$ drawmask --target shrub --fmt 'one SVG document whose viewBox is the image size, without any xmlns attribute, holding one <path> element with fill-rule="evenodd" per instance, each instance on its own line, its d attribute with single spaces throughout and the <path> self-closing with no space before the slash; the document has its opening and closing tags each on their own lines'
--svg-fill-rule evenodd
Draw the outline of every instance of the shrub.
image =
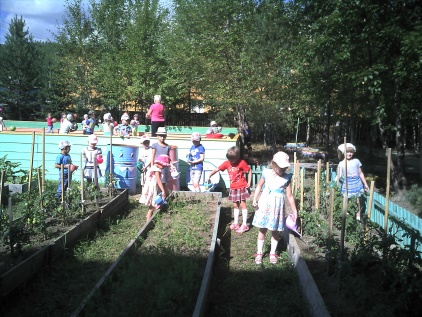
<svg viewBox="0 0 422 317">
<path fill-rule="evenodd" d="M 407 200 L 408 200 L 413 206 L 418 207 L 422 205 L 422 187 L 417 187 L 419 186 L 415 184 L 411 186 L 406 195 Z"/>
</svg>

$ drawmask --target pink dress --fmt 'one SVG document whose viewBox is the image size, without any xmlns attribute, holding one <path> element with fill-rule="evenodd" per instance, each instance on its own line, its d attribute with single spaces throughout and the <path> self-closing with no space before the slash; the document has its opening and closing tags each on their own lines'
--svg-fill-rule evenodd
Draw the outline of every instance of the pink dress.
<svg viewBox="0 0 422 317">
<path fill-rule="evenodd" d="M 139 203 L 144 204 L 147 206 L 153 205 L 152 206 L 156 207 L 156 205 L 154 201 L 154 197 L 158 195 L 161 191 L 161 190 L 157 184 L 156 171 L 158 171 L 161 178 L 162 174 L 161 169 L 154 165 L 147 171 L 147 173 L 145 183 L 143 187 L 141 196 L 139 200 Z"/>
</svg>

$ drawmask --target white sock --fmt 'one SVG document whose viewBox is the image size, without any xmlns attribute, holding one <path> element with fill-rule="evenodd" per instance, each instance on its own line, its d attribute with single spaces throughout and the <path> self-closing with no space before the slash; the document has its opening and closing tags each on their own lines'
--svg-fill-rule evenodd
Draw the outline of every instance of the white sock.
<svg viewBox="0 0 422 317">
<path fill-rule="evenodd" d="M 248 211 L 247 209 L 243 209 L 242 212 L 242 218 L 243 222 L 242 225 L 247 225 L 247 221 Z"/>
<path fill-rule="evenodd" d="M 265 240 L 259 240 L 258 238 L 257 243 L 257 251 L 258 255 L 259 253 L 263 254 L 263 249 Z"/>
<path fill-rule="evenodd" d="M 270 254 L 275 254 L 276 252 L 277 247 L 278 243 L 278 240 L 275 240 L 272 236 L 271 238 L 271 249 Z"/>
<path fill-rule="evenodd" d="M 235 208 L 234 211 L 234 222 L 232 223 L 237 224 L 239 223 L 239 216 L 240 210 L 237 208 Z"/>
</svg>

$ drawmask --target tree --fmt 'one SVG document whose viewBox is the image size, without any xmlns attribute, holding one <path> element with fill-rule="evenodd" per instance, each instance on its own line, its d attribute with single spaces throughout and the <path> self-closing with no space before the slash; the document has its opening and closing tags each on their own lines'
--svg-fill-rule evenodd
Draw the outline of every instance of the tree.
<svg viewBox="0 0 422 317">
<path fill-rule="evenodd" d="M 34 110 L 40 107 L 37 96 L 40 88 L 40 62 L 42 58 L 41 53 L 37 48 L 32 36 L 27 29 L 25 31 L 25 21 L 20 17 L 15 16 L 11 21 L 8 34 L 6 34 L 6 40 L 3 49 L 2 63 L 0 65 L 0 86 L 4 88 L 0 93 L 1 103 L 7 104 L 7 112 L 10 118 L 15 119 L 24 120 L 33 119 L 34 114 Z"/>
</svg>

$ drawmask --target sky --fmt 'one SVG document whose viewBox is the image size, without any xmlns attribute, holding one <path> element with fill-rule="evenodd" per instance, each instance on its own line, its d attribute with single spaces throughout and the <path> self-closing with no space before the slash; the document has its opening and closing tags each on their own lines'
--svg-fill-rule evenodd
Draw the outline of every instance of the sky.
<svg viewBox="0 0 422 317">
<path fill-rule="evenodd" d="M 26 24 L 25 27 L 33 36 L 35 41 L 53 41 L 53 37 L 52 32 L 57 33 L 56 25 L 61 23 L 65 10 L 65 0 L 0 0 L 0 14 L 1 18 L 0 31 L 0 43 L 3 44 L 5 40 L 5 36 L 9 30 L 9 25 L 12 19 L 16 14 L 18 18 L 22 17 Z M 89 0 L 83 0 L 83 3 L 89 4 Z"/>
</svg>

